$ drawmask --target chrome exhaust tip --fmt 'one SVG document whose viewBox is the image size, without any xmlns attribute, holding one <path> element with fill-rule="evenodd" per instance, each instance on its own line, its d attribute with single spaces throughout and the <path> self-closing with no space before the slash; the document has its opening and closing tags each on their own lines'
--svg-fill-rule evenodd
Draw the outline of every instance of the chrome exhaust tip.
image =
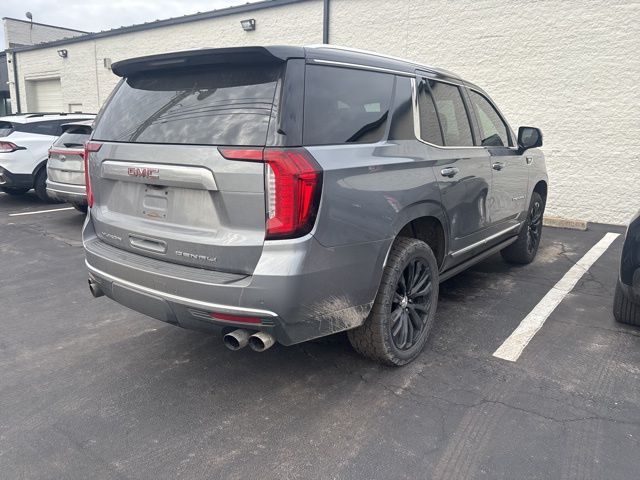
<svg viewBox="0 0 640 480">
<path fill-rule="evenodd" d="M 275 344 L 275 338 L 271 334 L 263 332 L 257 332 L 249 337 L 249 345 L 251 349 L 257 352 L 263 352 L 271 347 Z"/>
<path fill-rule="evenodd" d="M 101 288 L 96 282 L 89 278 L 88 282 L 90 291 L 93 297 L 97 298 L 103 296 L 104 294 L 103 290 Z"/>
<path fill-rule="evenodd" d="M 242 329 L 237 329 L 233 331 L 224 335 L 223 338 L 223 342 L 226 347 L 233 351 L 239 350 L 247 346 L 249 342 L 250 333 L 246 330 Z"/>
</svg>

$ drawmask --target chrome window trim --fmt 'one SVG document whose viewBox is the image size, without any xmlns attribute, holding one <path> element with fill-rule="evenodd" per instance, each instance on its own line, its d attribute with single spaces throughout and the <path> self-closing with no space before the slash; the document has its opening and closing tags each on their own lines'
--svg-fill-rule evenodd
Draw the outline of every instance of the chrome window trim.
<svg viewBox="0 0 640 480">
<path fill-rule="evenodd" d="M 365 70 L 383 73 L 387 73 L 397 75 L 408 77 L 413 77 L 414 75 L 412 73 L 396 70 L 366 65 L 335 61 L 315 59 L 311 59 L 312 64 L 319 64 L 333 66 L 341 68 L 349 68 L 361 70 Z"/>
<path fill-rule="evenodd" d="M 488 237 L 473 244 L 451 253 L 451 257 L 455 257 L 465 253 L 469 252 L 502 236 L 506 234 L 511 231 L 516 229 L 522 225 L 522 222 L 512 226 L 495 234 Z"/>
<path fill-rule="evenodd" d="M 419 104 L 418 100 L 416 76 L 414 75 L 411 80 L 413 112 L 414 126 L 414 133 L 418 141 L 432 147 L 445 150 L 474 149 L 486 149 L 486 147 L 474 145 L 475 146 L 444 146 L 431 143 L 424 140 L 421 136 L 421 130 L 419 110 Z M 433 81 L 441 81 L 435 79 Z M 451 82 L 443 82 L 447 84 Z M 458 86 L 457 84 L 452 84 Z"/>
<path fill-rule="evenodd" d="M 145 293 L 168 300 L 193 307 L 213 311 L 220 311 L 236 313 L 256 315 L 262 317 L 278 317 L 276 313 L 267 310 L 263 310 L 244 307 L 240 307 L 206 302 L 177 295 L 164 292 L 140 285 L 114 276 L 100 270 L 92 266 L 85 259 L 85 264 L 90 272 L 108 281 Z"/>
</svg>

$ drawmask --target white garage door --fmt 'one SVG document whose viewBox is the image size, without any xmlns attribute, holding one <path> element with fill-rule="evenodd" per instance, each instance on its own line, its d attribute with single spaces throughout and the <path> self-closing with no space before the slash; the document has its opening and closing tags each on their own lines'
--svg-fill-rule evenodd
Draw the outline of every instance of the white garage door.
<svg viewBox="0 0 640 480">
<path fill-rule="evenodd" d="M 30 112 L 63 112 L 61 85 L 59 77 L 54 79 L 34 80 L 28 81 L 28 108 Z"/>
</svg>

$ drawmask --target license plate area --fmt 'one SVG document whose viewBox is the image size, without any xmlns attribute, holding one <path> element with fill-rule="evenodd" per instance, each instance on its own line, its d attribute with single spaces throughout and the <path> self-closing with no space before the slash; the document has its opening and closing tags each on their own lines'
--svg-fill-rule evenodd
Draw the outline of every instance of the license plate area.
<svg viewBox="0 0 640 480">
<path fill-rule="evenodd" d="M 142 215 L 148 218 L 158 220 L 166 220 L 168 213 L 168 206 L 170 202 L 170 192 L 169 187 L 152 185 L 145 185 L 144 194 L 142 201 Z"/>
</svg>

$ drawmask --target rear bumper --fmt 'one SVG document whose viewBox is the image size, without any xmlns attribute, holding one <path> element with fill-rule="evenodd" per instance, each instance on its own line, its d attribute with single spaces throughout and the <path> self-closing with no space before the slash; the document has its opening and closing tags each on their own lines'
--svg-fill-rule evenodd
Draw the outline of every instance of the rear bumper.
<svg viewBox="0 0 640 480">
<path fill-rule="evenodd" d="M 172 264 L 134 254 L 108 245 L 98 239 L 88 215 L 83 234 L 87 265 L 90 277 L 108 297 L 130 308 L 163 321 L 191 329 L 218 332 L 241 328 L 266 331 L 272 334 L 280 344 L 289 345 L 360 326 L 366 318 L 371 308 L 380 280 L 384 259 L 390 240 L 329 249 L 322 246 L 311 236 L 289 241 L 266 242 L 262 256 L 252 276 L 229 274 Z M 260 324 L 214 319 L 216 313 L 259 318 Z"/>
<path fill-rule="evenodd" d="M 86 192 L 86 187 L 83 185 L 78 185 L 55 182 L 47 178 L 46 186 L 48 195 L 58 200 L 78 205 L 87 205 Z"/>
<path fill-rule="evenodd" d="M 11 188 L 33 188 L 33 175 L 29 174 L 15 174 L 4 168 L 0 166 L 0 187 Z"/>
</svg>

